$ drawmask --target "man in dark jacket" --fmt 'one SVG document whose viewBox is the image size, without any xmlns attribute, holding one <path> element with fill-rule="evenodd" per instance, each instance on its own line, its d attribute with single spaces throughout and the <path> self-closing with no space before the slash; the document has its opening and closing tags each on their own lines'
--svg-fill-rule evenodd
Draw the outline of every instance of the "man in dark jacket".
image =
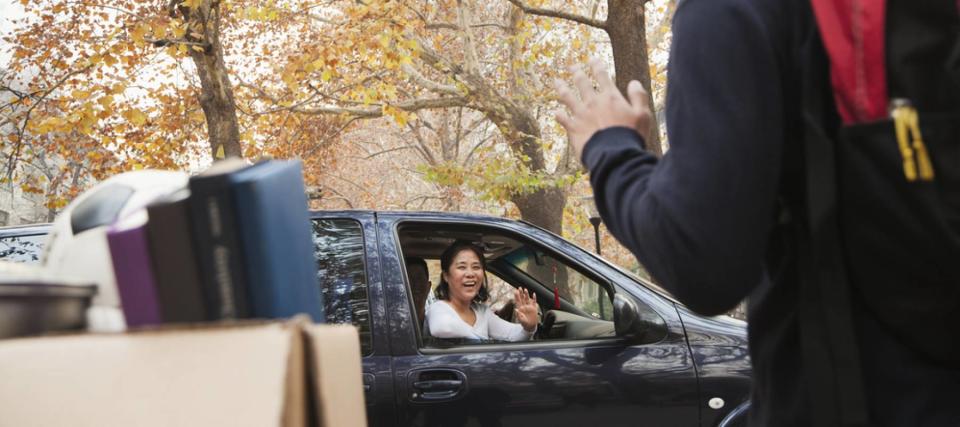
<svg viewBox="0 0 960 427">
<path fill-rule="evenodd" d="M 820 42 L 809 0 L 688 0 L 680 2 L 674 18 L 666 106 L 669 152 L 660 160 L 644 149 L 651 114 L 643 87 L 635 81 L 628 86 L 626 99 L 619 93 L 601 62 L 592 61 L 589 68 L 597 87 L 584 70 L 574 72 L 572 88 L 558 81 L 558 95 L 570 113 L 556 116 L 589 173 L 597 206 L 610 232 L 636 255 L 653 277 L 691 309 L 704 314 L 722 314 L 749 296 L 749 337 L 755 382 L 752 395 L 751 426 L 815 425 L 811 403 L 820 392 L 807 380 L 820 372 L 802 359 L 800 299 L 800 278 L 793 244 L 781 230 L 791 221 L 783 205 L 803 206 L 803 101 L 804 46 Z M 960 369 L 931 362 L 894 336 L 865 310 L 854 294 L 851 309 L 870 425 L 960 425 Z M 832 100 L 828 77 L 823 78 L 825 99 Z"/>
</svg>

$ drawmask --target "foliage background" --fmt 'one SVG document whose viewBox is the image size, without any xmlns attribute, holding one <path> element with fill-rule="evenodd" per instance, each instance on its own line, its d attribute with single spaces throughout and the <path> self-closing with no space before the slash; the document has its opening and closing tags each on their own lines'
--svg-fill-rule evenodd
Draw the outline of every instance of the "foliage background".
<svg viewBox="0 0 960 427">
<path fill-rule="evenodd" d="M 569 78 L 569 68 L 596 55 L 614 66 L 609 36 L 602 30 L 568 20 L 526 13 L 508 0 L 310 1 L 189 0 L 180 1 L 25 0 L 1 5 L 20 17 L 3 23 L 0 70 L 0 185 L 42 197 L 48 221 L 77 193 L 112 174 L 144 168 L 180 169 L 195 173 L 212 163 L 223 143 L 217 142 L 202 104 L 212 96 L 203 79 L 205 65 L 197 59 L 219 48 L 234 101 L 238 152 L 248 160 L 266 157 L 303 159 L 313 209 L 397 209 L 463 211 L 539 220 L 526 206 L 544 206 L 560 225 L 549 227 L 587 248 L 593 248 L 593 230 L 587 219 L 589 184 L 553 116 L 559 107 L 552 93 L 552 80 Z M 661 117 L 673 0 L 652 0 L 644 3 L 653 97 Z M 543 10 L 562 10 L 593 18 L 604 18 L 608 4 L 598 0 L 535 0 L 524 5 Z M 602 231 L 604 256 L 627 268 L 644 274 L 632 256 Z M 217 47 L 207 45 L 212 17 L 217 18 Z M 197 20 L 203 11 L 213 11 L 202 24 Z"/>
</svg>

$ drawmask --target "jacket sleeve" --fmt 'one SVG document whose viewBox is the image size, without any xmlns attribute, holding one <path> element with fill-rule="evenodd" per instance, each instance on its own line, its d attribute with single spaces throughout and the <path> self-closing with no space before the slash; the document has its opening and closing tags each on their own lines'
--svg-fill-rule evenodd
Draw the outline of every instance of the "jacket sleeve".
<svg viewBox="0 0 960 427">
<path fill-rule="evenodd" d="M 784 138 L 781 75 L 771 35 L 759 16 L 744 0 L 686 0 L 677 10 L 674 20 L 666 109 L 669 152 L 660 160 L 643 149 L 640 135 L 630 128 L 609 128 L 596 133 L 585 147 L 582 160 L 589 171 L 595 199 L 605 225 L 616 238 L 631 250 L 658 282 L 694 311 L 711 315 L 729 310 L 745 297 L 764 277 L 763 258 L 768 234 L 772 226 Z"/>
</svg>

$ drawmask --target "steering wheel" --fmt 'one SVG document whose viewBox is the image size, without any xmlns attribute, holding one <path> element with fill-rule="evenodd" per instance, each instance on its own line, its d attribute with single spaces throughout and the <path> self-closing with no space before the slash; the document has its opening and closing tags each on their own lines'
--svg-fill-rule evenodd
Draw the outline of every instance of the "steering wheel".
<svg viewBox="0 0 960 427">
<path fill-rule="evenodd" d="M 557 316 L 554 310 L 549 310 L 542 316 L 542 320 L 539 329 L 542 338 L 547 338 L 549 335 L 549 333 L 555 322 Z"/>
</svg>

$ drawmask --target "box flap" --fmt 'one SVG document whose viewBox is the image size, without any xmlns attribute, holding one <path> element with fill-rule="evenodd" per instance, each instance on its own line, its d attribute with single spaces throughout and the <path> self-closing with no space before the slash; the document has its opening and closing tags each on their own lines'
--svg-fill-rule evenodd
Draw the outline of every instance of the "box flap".
<svg viewBox="0 0 960 427">
<path fill-rule="evenodd" d="M 104 334 L 49 337 L 0 341 L 0 426 L 137 426 L 214 425 L 245 426 L 305 425 L 306 414 L 304 357 L 302 347 L 301 322 L 148 331 L 124 334 Z"/>
<path fill-rule="evenodd" d="M 305 330 L 308 338 L 309 352 L 313 362 L 311 368 L 313 379 L 314 401 L 320 426 L 329 427 L 367 426 L 366 411 L 362 381 L 361 356 L 357 329 L 350 325 L 306 325 Z"/>
</svg>

